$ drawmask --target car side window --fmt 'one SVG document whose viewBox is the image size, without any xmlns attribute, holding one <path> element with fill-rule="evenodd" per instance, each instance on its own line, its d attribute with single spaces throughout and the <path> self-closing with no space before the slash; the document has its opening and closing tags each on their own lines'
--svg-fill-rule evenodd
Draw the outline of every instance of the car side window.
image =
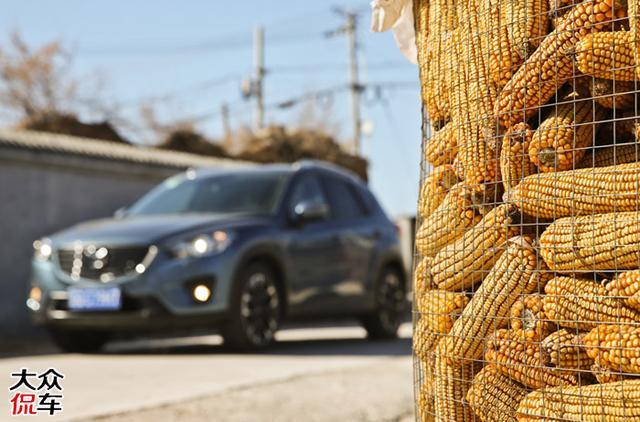
<svg viewBox="0 0 640 422">
<path fill-rule="evenodd" d="M 336 177 L 327 176 L 323 178 L 331 209 L 332 218 L 339 220 L 345 220 L 363 217 L 368 213 L 362 201 L 357 197 L 353 187 L 348 182 Z"/>
<path fill-rule="evenodd" d="M 322 187 L 317 177 L 311 174 L 306 174 L 296 181 L 291 195 L 290 204 L 290 210 L 293 211 L 296 205 L 305 202 L 316 204 L 318 203 L 322 204 L 327 202 L 323 192 Z"/>
</svg>

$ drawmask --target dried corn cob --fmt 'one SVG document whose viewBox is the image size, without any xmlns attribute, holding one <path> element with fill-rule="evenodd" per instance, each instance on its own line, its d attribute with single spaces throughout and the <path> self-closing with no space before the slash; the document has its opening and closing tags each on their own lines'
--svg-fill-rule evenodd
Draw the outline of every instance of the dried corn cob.
<svg viewBox="0 0 640 422">
<path fill-rule="evenodd" d="M 498 155 L 487 146 L 487 142 L 493 138 L 496 126 L 493 117 L 493 104 L 496 97 L 496 89 L 490 78 L 489 45 L 490 38 L 486 31 L 488 18 L 491 14 L 491 5 L 489 1 L 473 0 L 457 1 L 460 39 L 456 51 L 463 65 L 454 72 L 453 88 L 457 91 L 452 96 L 452 119 L 457 126 L 461 128 L 461 134 L 458 139 L 458 159 L 464 171 L 464 179 L 467 184 L 481 191 L 488 185 L 499 178 Z"/>
<path fill-rule="evenodd" d="M 627 323 L 640 322 L 640 313 L 631 310 L 619 305 L 615 299 L 608 296 L 606 288 L 602 285 L 588 279 L 560 276 L 552 279 L 545 285 L 544 309 L 546 316 L 560 326 L 580 330 L 591 330 L 600 323 Z"/>
<path fill-rule="evenodd" d="M 432 134 L 426 143 L 425 148 L 425 160 L 434 166 L 439 166 L 445 164 L 451 164 L 454 160 L 457 154 L 457 142 L 456 138 L 458 129 L 452 122 L 449 122 L 441 129 Z"/>
<path fill-rule="evenodd" d="M 640 195 L 638 195 L 638 188 L 640 181 L 640 163 L 630 163 L 593 169 L 589 168 L 565 171 L 556 173 L 540 174 L 529 176 L 509 192 L 506 197 L 507 201 L 516 205 L 523 213 L 544 218 L 555 218 L 567 216 L 580 216 L 598 213 L 619 212 L 640 209 Z M 557 229 L 573 230 L 573 226 L 568 227 L 569 221 L 565 220 L 557 225 Z M 586 227 L 576 226 L 576 232 L 584 231 Z M 576 225 L 588 220 L 576 220 Z M 547 234 L 546 238 L 550 242 L 554 241 Z M 625 220 L 619 219 L 620 224 L 624 224 Z M 593 237 L 593 233 L 584 232 Z"/>
<path fill-rule="evenodd" d="M 593 359 L 588 356 L 582 342 L 583 335 L 576 334 L 565 329 L 561 329 L 547 336 L 542 342 L 541 347 L 549 357 L 549 363 L 557 368 L 566 369 L 587 370 L 594 364 Z"/>
<path fill-rule="evenodd" d="M 454 322 L 461 314 L 465 306 L 468 304 L 469 300 L 465 293 L 440 290 L 430 290 L 425 292 L 417 298 L 416 307 L 422 318 L 428 321 L 428 325 L 433 332 L 445 334 L 452 328 Z"/>
<path fill-rule="evenodd" d="M 433 122 L 443 121 L 446 117 L 444 112 L 441 112 L 437 102 L 435 100 L 436 85 L 438 82 L 431 79 L 429 72 L 429 67 L 433 62 L 433 57 L 435 53 L 429 45 L 429 6 L 431 2 L 428 0 L 413 0 L 414 12 L 415 32 L 421 90 L 422 101 L 430 117 Z"/>
<path fill-rule="evenodd" d="M 458 54 L 460 46 L 459 45 L 460 38 L 458 29 L 452 28 L 442 32 L 437 41 L 431 41 L 433 45 L 437 45 L 438 57 L 439 57 L 438 68 L 430 65 L 430 77 L 433 81 L 435 89 L 432 94 L 431 101 L 438 104 L 443 123 L 453 120 L 452 109 L 454 100 L 452 97 L 456 94 L 456 90 L 452 88 L 455 74 L 461 66 L 461 59 Z M 428 113 L 430 108 L 427 108 Z"/>
<path fill-rule="evenodd" d="M 605 116 L 604 110 L 589 100 L 560 105 L 552 115 L 544 120 L 534 134 L 529 147 L 529 154 L 531 161 L 537 165 L 540 170 L 544 172 L 559 171 L 571 169 L 584 157 L 587 148 L 593 144 L 595 124 Z"/>
<path fill-rule="evenodd" d="M 497 29 L 498 33 L 497 39 L 493 41 L 494 45 L 491 46 L 491 55 L 490 62 L 497 64 L 490 69 L 490 75 L 492 80 L 499 90 L 506 85 L 523 61 L 517 51 L 512 47 L 508 37 L 507 27 L 502 26 Z"/>
<path fill-rule="evenodd" d="M 458 39 L 455 34 L 458 22 L 455 0 L 429 0 L 429 19 L 430 33 L 428 39 L 428 44 L 432 54 L 428 68 L 428 79 L 433 83 L 427 110 L 431 120 L 449 120 L 451 115 L 449 93 L 449 89 L 453 74 L 459 66 L 459 59 L 450 53 L 456 47 L 452 44 Z M 440 117 L 435 119 L 430 117 L 435 108 Z"/>
<path fill-rule="evenodd" d="M 534 131 L 531 130 L 528 124 L 521 122 L 511 127 L 504 136 L 500 156 L 500 165 L 503 184 L 506 192 L 515 186 L 525 177 L 536 173 L 536 167 L 530 159 L 528 151 Z"/>
<path fill-rule="evenodd" d="M 430 214 L 428 218 L 424 219 L 421 226 L 416 235 L 416 248 L 422 256 L 433 257 L 443 247 L 459 238 L 469 229 L 481 220 L 482 216 L 477 195 L 473 190 L 465 187 L 461 184 L 456 184 L 449 192 L 438 208 Z"/>
<path fill-rule="evenodd" d="M 579 70 L 586 75 L 618 81 L 635 81 L 636 63 L 633 50 L 634 36 L 628 31 L 616 31 L 614 32 L 603 32 L 590 34 L 583 38 L 576 46 L 576 64 Z"/>
<path fill-rule="evenodd" d="M 506 85 L 523 61 L 511 42 L 505 21 L 504 12 L 506 8 L 506 3 L 500 0 L 493 0 L 491 3 L 491 17 L 492 21 L 488 26 L 487 30 L 490 34 L 489 51 L 490 56 L 489 61 L 492 65 L 489 70 L 491 79 L 499 90 Z"/>
<path fill-rule="evenodd" d="M 638 64 L 640 61 L 640 41 L 638 38 L 640 35 L 640 5 L 637 0 L 629 0 L 628 3 L 629 29 L 633 42 L 632 50 L 633 50 L 634 63 Z M 640 70 L 636 66 L 636 78 L 640 77 Z"/>
<path fill-rule="evenodd" d="M 621 381 L 625 379 L 624 375 L 619 372 L 615 372 L 608 368 L 602 366 L 595 362 L 590 369 L 593 374 L 598 382 L 602 384 Z"/>
<path fill-rule="evenodd" d="M 435 422 L 435 417 L 434 398 L 432 390 L 432 381 L 423 383 L 420 389 L 418 397 L 417 410 L 417 420 L 420 422 Z"/>
<path fill-rule="evenodd" d="M 448 94 L 449 76 L 457 64 L 447 60 L 447 52 L 451 47 L 450 42 L 446 42 L 448 33 L 456 28 L 457 24 L 456 8 L 453 0 L 414 0 L 414 13 L 416 28 L 416 42 L 420 75 L 422 83 L 422 98 L 431 121 L 435 122 L 449 120 L 450 112 Z M 454 54 L 451 58 L 457 60 Z"/>
<path fill-rule="evenodd" d="M 466 359 L 478 359 L 482 357 L 484 339 L 498 328 L 506 323 L 508 314 L 511 307 L 521 295 L 531 293 L 542 287 L 545 281 L 541 266 L 536 253 L 531 244 L 533 240 L 525 235 L 509 239 L 509 244 L 506 251 L 498 260 L 464 310 L 460 318 L 456 320 L 450 333 L 442 341 L 448 362 L 453 365 L 459 365 Z"/>
<path fill-rule="evenodd" d="M 587 353 L 591 358 L 601 366 L 612 370 L 612 371 L 636 374 L 640 374 L 640 327 L 626 325 L 620 320 L 620 324 L 608 325 L 598 325 L 584 337 L 584 342 Z"/>
<path fill-rule="evenodd" d="M 581 2 L 581 0 L 548 0 L 549 7 L 549 15 L 555 18 L 559 18 L 563 16 L 570 11 L 572 7 Z"/>
<path fill-rule="evenodd" d="M 416 420 L 422 422 L 435 422 L 435 396 L 434 398 L 435 390 L 434 380 L 435 366 L 435 352 L 430 352 L 427 356 L 423 357 L 414 358 L 414 382 L 418 384 L 418 391 L 414 391 L 416 403 Z M 415 338 L 414 343 L 415 346 Z"/>
<path fill-rule="evenodd" d="M 526 120 L 537 112 L 537 108 L 545 104 L 563 84 L 574 75 L 571 53 L 579 40 L 589 33 L 606 29 L 606 22 L 613 16 L 612 9 L 613 0 L 586 0 L 572 8 L 561 20 L 556 29 L 544 39 L 537 50 L 528 58 L 501 92 L 497 104 L 497 114 L 506 128 Z"/>
<path fill-rule="evenodd" d="M 570 217 L 557 220 L 544 231 L 540 238 L 540 253 L 550 269 L 561 272 L 584 271 L 590 271 L 636 269 L 640 267 L 640 212 L 619 212 L 607 214 L 581 217 Z"/>
<path fill-rule="evenodd" d="M 622 300 L 625 305 L 632 309 L 640 312 L 640 270 L 624 272 L 614 278 L 611 282 L 607 283 L 605 287 L 610 296 L 616 297 L 617 299 Z"/>
<path fill-rule="evenodd" d="M 580 166 L 581 168 L 594 167 L 601 167 L 632 163 L 640 161 L 640 144 L 632 143 L 634 144 L 615 145 L 607 147 L 599 147 L 588 153 L 583 159 Z"/>
<path fill-rule="evenodd" d="M 515 330 L 522 330 L 525 337 L 531 341 L 540 341 L 552 332 L 556 325 L 548 321 L 543 308 L 543 295 L 537 294 L 525 295 L 518 299 L 513 305 L 510 310 L 510 327 Z"/>
<path fill-rule="evenodd" d="M 484 218 L 457 240 L 441 249 L 433 259 L 431 271 L 434 283 L 442 290 L 466 290 L 484 278 L 506 248 L 505 244 L 508 239 L 518 234 L 520 230 L 520 216 L 514 206 L 503 204 L 486 214 Z"/>
<path fill-rule="evenodd" d="M 435 344 L 450 331 L 455 321 L 462 313 L 465 307 L 469 302 L 469 298 L 462 293 L 452 292 L 437 290 L 432 290 L 424 293 L 416 298 L 417 300 L 416 306 L 420 315 L 420 319 L 417 325 L 415 334 L 416 342 L 414 345 L 416 355 L 426 360 L 427 353 L 432 351 Z"/>
<path fill-rule="evenodd" d="M 451 188 L 459 181 L 451 165 L 442 165 L 433 169 L 426 178 L 421 188 L 418 208 L 420 216 L 424 218 L 428 217 L 442 202 Z"/>
<path fill-rule="evenodd" d="M 437 342 L 438 336 L 433 333 L 428 325 L 430 322 L 425 319 L 420 318 L 415 322 L 412 340 L 412 344 L 414 355 L 424 362 L 427 362 L 433 354 L 433 350 L 434 342 Z"/>
<path fill-rule="evenodd" d="M 640 418 L 640 381 L 630 380 L 606 384 L 597 384 L 586 386 L 562 386 L 531 392 L 522 401 L 518 409 L 518 422 L 543 421 L 550 421 L 615 422 L 626 422 Z"/>
<path fill-rule="evenodd" d="M 494 150 L 488 143 L 494 136 L 494 130 L 490 117 L 483 117 L 489 115 L 487 111 L 479 110 L 482 114 L 478 114 L 479 117 L 468 117 L 469 124 L 462 125 L 462 135 L 464 140 L 459 145 L 459 150 L 457 158 L 460 162 L 459 164 L 463 171 L 457 174 L 470 186 L 475 187 L 476 190 L 483 191 L 499 179 L 499 152 Z M 470 97 L 478 98 L 480 90 L 484 89 L 477 83 L 471 82 L 469 87 Z M 479 105 L 477 104 L 480 100 L 469 101 L 469 110 L 478 110 Z"/>
<path fill-rule="evenodd" d="M 560 22 L 562 17 L 574 6 L 584 0 L 559 0 L 557 8 L 554 4 L 554 0 L 549 0 L 550 8 L 549 15 L 552 26 L 552 30 L 556 28 Z M 609 30 L 614 31 L 629 30 L 628 20 L 620 10 L 621 13 L 615 13 L 616 16 L 610 24 Z M 624 1 L 619 4 L 626 7 L 626 5 Z M 559 4 L 564 2 L 564 5 Z"/>
<path fill-rule="evenodd" d="M 467 401 L 477 416 L 484 422 L 496 422 L 515 421 L 517 409 L 520 402 L 528 392 L 525 388 L 508 377 L 499 372 L 495 366 L 491 365 L 486 365 L 475 377 L 467 394 Z"/>
<path fill-rule="evenodd" d="M 635 83 L 626 81 L 614 81 L 609 79 L 595 78 L 589 78 L 589 85 L 591 97 L 601 106 L 609 109 L 622 110 L 632 108 L 635 104 Z"/>
<path fill-rule="evenodd" d="M 501 373 L 518 382 L 530 388 L 538 389 L 549 386 L 566 385 L 574 385 L 578 383 L 577 374 L 549 368 L 549 357 L 541 348 L 539 342 L 529 342 L 524 339 L 522 332 L 512 330 L 500 329 L 488 340 L 485 353 L 485 360 L 496 367 Z"/>
<path fill-rule="evenodd" d="M 505 9 L 502 24 L 506 26 L 509 36 L 509 40 L 521 57 L 525 60 L 539 46 L 547 32 L 549 22 L 548 17 L 548 0 L 503 0 L 505 4 Z"/>
<path fill-rule="evenodd" d="M 435 389 L 434 393 L 435 399 L 435 415 L 437 421 L 458 422 L 470 421 L 473 420 L 473 412 L 466 400 L 466 396 L 472 381 L 474 374 L 474 364 L 467 364 L 459 366 L 452 366 L 447 363 L 445 358 L 438 352 L 435 357 L 434 380 Z"/>
<path fill-rule="evenodd" d="M 414 291 L 416 298 L 425 291 L 433 289 L 435 286 L 433 283 L 431 273 L 431 268 L 432 258 L 426 257 L 420 259 L 415 269 L 414 274 Z"/>
</svg>

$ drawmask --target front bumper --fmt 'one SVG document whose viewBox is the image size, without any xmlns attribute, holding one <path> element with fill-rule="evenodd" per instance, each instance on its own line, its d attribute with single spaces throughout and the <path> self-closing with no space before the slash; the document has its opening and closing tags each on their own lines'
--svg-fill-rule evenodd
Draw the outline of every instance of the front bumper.
<svg viewBox="0 0 640 422">
<path fill-rule="evenodd" d="M 218 255 L 196 259 L 174 259 L 165 254 L 159 254 L 144 274 L 133 277 L 117 279 L 107 284 L 95 281 L 82 279 L 75 281 L 61 271 L 55 260 L 47 262 L 33 261 L 31 284 L 40 288 L 43 293 L 37 310 L 31 309 L 32 320 L 37 324 L 55 327 L 120 330 L 147 330 L 171 328 L 216 328 L 226 318 L 235 264 L 232 253 L 225 253 Z M 67 307 L 68 287 L 102 287 L 106 285 L 117 285 L 122 290 L 122 309 L 117 311 L 99 312 L 72 312 Z M 204 283 L 212 287 L 213 295 L 207 303 L 199 303 L 193 299 L 192 286 L 199 283 Z"/>
</svg>

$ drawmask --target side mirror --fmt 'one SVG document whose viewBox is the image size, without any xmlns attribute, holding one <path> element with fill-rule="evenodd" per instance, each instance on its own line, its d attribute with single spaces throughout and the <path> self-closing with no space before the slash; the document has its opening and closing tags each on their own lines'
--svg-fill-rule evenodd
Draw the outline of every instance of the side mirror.
<svg viewBox="0 0 640 422">
<path fill-rule="evenodd" d="M 114 217 L 117 219 L 121 219 L 127 216 L 128 212 L 127 207 L 121 207 L 114 212 Z"/>
<path fill-rule="evenodd" d="M 327 204 L 322 202 L 301 202 L 296 204 L 294 208 L 294 217 L 295 221 L 301 223 L 325 219 L 329 213 L 329 209 Z"/>
</svg>

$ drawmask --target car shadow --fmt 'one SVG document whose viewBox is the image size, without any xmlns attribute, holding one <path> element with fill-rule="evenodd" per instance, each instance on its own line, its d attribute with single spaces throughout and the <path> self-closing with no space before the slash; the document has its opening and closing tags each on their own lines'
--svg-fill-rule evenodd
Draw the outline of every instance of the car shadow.
<svg viewBox="0 0 640 422">
<path fill-rule="evenodd" d="M 373 341 L 365 339 L 324 339 L 285 340 L 277 342 L 264 351 L 260 352 L 245 352 L 239 354 L 248 355 L 257 354 L 262 355 L 295 356 L 411 356 L 411 339 L 407 338 L 379 341 Z M 110 347 L 102 354 L 115 355 L 193 355 L 204 354 L 208 355 L 223 354 L 235 354 L 228 350 L 221 344 L 192 343 L 188 344 L 146 345 L 137 347 L 132 345 L 120 344 L 115 347 Z"/>
<path fill-rule="evenodd" d="M 278 333 L 278 341 L 263 352 L 236 352 L 228 350 L 223 346 L 221 336 L 202 333 L 188 337 L 162 337 L 152 336 L 144 338 L 117 339 L 107 344 L 104 351 L 94 354 L 112 356 L 143 355 L 222 355 L 239 354 L 243 355 L 308 356 L 411 356 L 411 323 L 403 324 L 400 330 L 401 335 L 400 339 L 374 341 L 366 339 L 364 330 L 348 322 L 341 323 L 333 321 L 310 327 L 302 324 L 298 325 L 291 324 Z M 45 336 L 39 336 L 28 342 L 12 342 L 6 345 L 11 347 L 0 348 L 0 359 L 33 356 L 54 355 L 62 352 Z"/>
</svg>

